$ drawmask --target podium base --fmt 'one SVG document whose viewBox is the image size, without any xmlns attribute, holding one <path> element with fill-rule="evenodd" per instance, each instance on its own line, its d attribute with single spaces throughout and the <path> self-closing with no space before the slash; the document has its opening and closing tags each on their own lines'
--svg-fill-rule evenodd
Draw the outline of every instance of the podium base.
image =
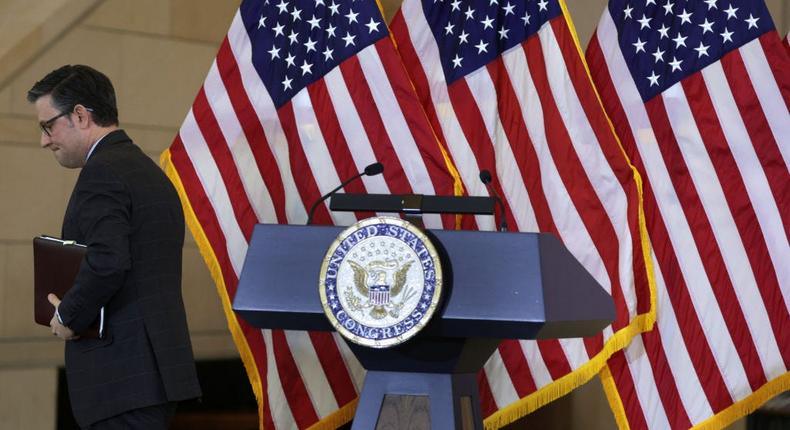
<svg viewBox="0 0 790 430">
<path fill-rule="evenodd" d="M 422 429 L 441 428 L 463 430 L 483 430 L 476 373 L 454 374 L 375 371 L 368 371 L 352 425 L 352 430 L 397 429 Z"/>
</svg>

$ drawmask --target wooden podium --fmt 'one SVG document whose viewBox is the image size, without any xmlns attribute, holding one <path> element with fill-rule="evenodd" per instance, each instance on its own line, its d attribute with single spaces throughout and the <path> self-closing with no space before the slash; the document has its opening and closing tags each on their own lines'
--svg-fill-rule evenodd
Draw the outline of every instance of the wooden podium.
<svg viewBox="0 0 790 430">
<path fill-rule="evenodd" d="M 443 303 L 426 328 L 415 337 L 396 347 L 375 349 L 347 343 L 367 372 L 352 429 L 376 429 L 386 396 L 417 396 L 426 401 L 430 428 L 483 429 L 476 375 L 502 339 L 543 339 L 593 336 L 598 333 L 615 319 L 613 300 L 556 238 L 549 234 L 427 230 L 427 234 L 439 252 L 445 279 Z M 321 305 L 318 292 L 319 271 L 327 248 L 345 227 L 280 225 L 259 224 L 255 226 L 232 308 L 254 327 L 269 329 L 333 331 Z"/>
</svg>

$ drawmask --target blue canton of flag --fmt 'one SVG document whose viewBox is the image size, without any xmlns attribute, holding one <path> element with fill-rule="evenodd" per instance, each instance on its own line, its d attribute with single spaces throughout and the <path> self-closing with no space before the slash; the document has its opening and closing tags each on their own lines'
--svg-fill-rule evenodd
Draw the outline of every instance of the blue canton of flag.
<svg viewBox="0 0 790 430">
<path fill-rule="evenodd" d="M 546 22 L 562 14 L 558 0 L 423 0 L 423 10 L 437 43 L 446 80 L 448 85 L 487 64 L 507 50 L 522 43 L 526 39 L 537 32 Z"/>
<path fill-rule="evenodd" d="M 725 54 L 742 46 L 774 28 L 773 22 L 763 1 L 706 0 L 652 0 L 610 0 L 609 10 L 618 30 L 619 45 L 642 98 L 645 102 L 688 76 L 717 61 Z"/>
<path fill-rule="evenodd" d="M 330 0 L 245 0 L 239 8 L 252 45 L 252 62 L 271 96 L 276 107 L 280 108 L 304 87 L 321 78 L 340 63 L 387 35 L 388 31 L 375 1 Z"/>
</svg>

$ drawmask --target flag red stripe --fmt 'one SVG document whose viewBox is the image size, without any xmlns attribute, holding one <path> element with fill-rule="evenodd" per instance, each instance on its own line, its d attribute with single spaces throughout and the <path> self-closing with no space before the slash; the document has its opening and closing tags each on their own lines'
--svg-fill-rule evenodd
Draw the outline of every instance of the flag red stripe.
<svg viewBox="0 0 790 430">
<path fill-rule="evenodd" d="M 195 120 L 205 141 L 210 142 L 207 146 L 216 164 L 228 194 L 236 220 L 245 238 L 249 242 L 253 227 L 257 222 L 257 218 L 249 202 L 248 198 L 229 148 L 207 99 L 205 89 L 201 86 L 192 108 L 195 116 Z"/>
<path fill-rule="evenodd" d="M 634 384 L 635 379 L 631 373 L 624 351 L 620 350 L 613 354 L 608 361 L 608 366 L 623 406 L 630 430 L 647 430 L 648 428 L 644 413 L 638 398 Z"/>
<path fill-rule="evenodd" d="M 425 71 L 412 43 L 402 11 L 398 10 L 390 25 L 390 29 L 394 39 L 398 41 L 397 50 L 403 62 L 403 66 L 406 70 L 411 84 L 416 90 L 416 96 L 429 120 L 434 133 L 440 142 L 447 143 L 441 124 L 439 120 L 431 97 L 430 86 Z M 465 230 L 478 230 L 477 222 L 474 216 L 462 216 L 461 228 Z M 452 164 L 457 166 L 451 152 L 447 150 L 446 155 Z M 445 228 L 451 228 L 455 226 L 448 227 L 445 222 Z"/>
<path fill-rule="evenodd" d="M 230 301 L 235 295 L 238 279 L 232 267 L 225 245 L 225 238 L 210 202 L 199 180 L 193 165 L 184 148 L 180 135 L 177 135 L 170 149 L 172 163 L 186 191 L 186 197 L 189 201 L 197 219 L 201 220 L 201 227 L 215 255 Z M 266 377 L 267 361 L 266 348 L 260 331 L 234 316 L 235 320 L 239 325 L 255 360 L 260 381 L 265 385 Z M 268 394 L 264 388 L 262 393 L 264 404 L 268 404 Z"/>
<path fill-rule="evenodd" d="M 732 339 L 753 390 L 757 390 L 766 380 L 760 365 L 760 359 L 748 329 L 744 315 L 731 280 L 727 272 L 725 263 L 706 213 L 701 201 L 670 124 L 662 98 L 658 96 L 644 104 L 656 135 L 665 165 L 670 167 L 670 177 L 686 218 L 711 286 Z"/>
<path fill-rule="evenodd" d="M 477 106 L 477 101 L 465 79 L 460 79 L 448 86 L 449 98 L 463 134 L 470 147 L 476 161 L 476 166 L 459 166 L 460 170 L 469 169 L 481 170 L 485 169 L 492 171 L 492 175 L 496 175 L 494 149 L 493 144 L 487 131 L 486 125 Z M 515 220 L 514 216 L 506 197 L 503 201 L 508 220 Z M 501 181 L 496 179 L 493 184 L 498 193 L 502 196 Z"/>
<path fill-rule="evenodd" d="M 310 338 L 338 405 L 341 407 L 354 400 L 357 396 L 353 382 L 346 366 L 342 364 L 344 360 L 333 337 L 331 332 L 315 332 L 309 332 Z"/>
<path fill-rule="evenodd" d="M 436 137 L 426 120 L 426 113 L 413 91 L 399 95 L 397 99 L 401 111 L 405 117 L 411 133 L 417 142 L 431 142 L 436 144 L 425 146 L 424 152 L 429 156 L 423 158 L 429 175 L 438 195 L 442 194 L 439 190 L 447 190 L 448 193 L 452 192 L 453 185 L 450 177 L 446 174 L 447 168 Z M 408 74 L 393 45 L 390 40 L 383 39 L 375 44 L 380 59 L 385 70 L 392 71 L 398 70 L 398 73 L 387 73 L 386 76 L 392 88 L 411 88 L 412 84 L 408 79 Z M 447 228 L 454 228 L 454 221 L 444 227 Z M 453 217 L 447 217 L 451 222 Z"/>
<path fill-rule="evenodd" d="M 467 141 L 472 145 L 478 166 L 495 166 L 495 161 L 493 151 L 493 145 L 486 131 L 485 123 L 480 115 L 475 99 L 470 90 L 466 80 L 460 79 L 448 87 L 451 102 Z M 571 369 L 557 339 L 537 342 L 545 361 L 547 356 L 552 359 L 553 366 L 547 365 L 552 378 L 556 379 L 571 371 Z M 559 356 L 551 354 L 560 352 Z M 512 219 L 512 214 L 507 217 Z"/>
<path fill-rule="evenodd" d="M 635 195 L 636 182 L 634 180 L 634 173 L 627 164 L 622 162 L 623 151 L 618 144 L 614 132 L 609 125 L 604 111 L 598 99 L 592 82 L 577 51 L 573 38 L 567 23 L 564 19 L 556 19 L 551 22 L 556 37 L 562 48 L 560 50 L 569 73 L 572 78 L 571 82 L 597 139 L 600 148 L 619 182 L 627 192 L 631 192 Z M 634 285 L 649 285 L 646 264 L 639 251 L 642 247 L 639 222 L 639 204 L 629 204 L 627 219 L 631 235 L 633 254 L 633 267 Z M 636 311 L 640 314 L 649 313 L 651 304 L 650 288 L 633 288 L 637 301 Z M 613 290 L 613 294 L 623 293 Z"/>
<path fill-rule="evenodd" d="M 518 340 L 506 340 L 499 344 L 498 349 L 504 365 L 508 373 L 519 398 L 522 398 L 529 394 L 534 393 L 537 389 L 534 381 L 531 376 L 530 370 L 527 363 L 526 358 L 521 348 Z"/>
<path fill-rule="evenodd" d="M 709 155 L 715 168 L 731 213 L 735 222 L 762 297 L 774 335 L 780 346 L 790 344 L 790 331 L 781 328 L 790 326 L 790 318 L 768 250 L 767 246 L 740 172 L 728 145 L 713 103 L 701 74 L 695 74 L 683 81 L 683 87 L 688 97 L 690 107 Z M 786 346 L 782 352 L 784 363 L 787 367 L 790 352 Z M 731 82 L 731 86 L 741 85 Z"/>
<path fill-rule="evenodd" d="M 645 333 L 641 336 L 649 362 L 651 366 L 658 393 L 665 411 L 671 411 L 673 412 L 666 414 L 672 429 L 690 429 L 692 425 L 679 394 L 676 380 L 669 365 L 661 340 L 661 333 L 657 325 L 651 332 Z"/>
<path fill-rule="evenodd" d="M 738 51 L 734 51 L 720 59 L 728 79 L 728 83 L 745 125 L 755 151 L 765 173 L 775 201 L 780 213 L 785 214 L 790 213 L 790 196 L 788 192 L 790 188 L 790 177 L 788 173 L 788 166 L 784 163 L 776 140 L 772 133 L 766 117 L 753 86 L 749 80 L 742 78 L 748 74 L 742 58 Z M 785 235 L 790 236 L 790 226 L 785 224 Z"/>
<path fill-rule="evenodd" d="M 494 399 L 492 390 L 484 370 L 479 370 L 477 377 L 478 387 L 480 395 L 481 413 L 482 417 L 487 417 L 496 412 L 498 408 Z"/>
<path fill-rule="evenodd" d="M 573 149 L 573 145 L 562 117 L 554 100 L 550 86 L 543 50 L 538 37 L 532 37 L 522 44 L 526 55 L 530 60 L 528 64 L 543 111 L 548 146 L 560 177 L 599 254 L 607 272 L 611 285 L 611 291 L 621 290 L 619 271 L 619 241 L 611 222 L 587 175 L 578 173 L 585 171 L 577 153 Z M 614 296 L 617 314 L 626 318 L 616 318 L 612 325 L 615 331 L 628 325 L 628 312 L 622 297 Z"/>
<path fill-rule="evenodd" d="M 341 181 L 351 178 L 359 173 L 356 165 L 352 162 L 353 156 L 350 150 L 345 136 L 342 131 L 338 118 L 324 80 L 317 80 L 308 87 L 308 91 L 323 139 L 333 162 L 334 167 Z M 344 186 L 343 192 L 350 193 L 367 193 L 363 181 L 357 180 Z M 317 217 L 313 220 L 317 224 L 331 224 L 331 220 Z M 367 212 L 354 213 L 359 220 L 375 214 Z"/>
<path fill-rule="evenodd" d="M 667 285 L 673 285 L 667 291 L 682 334 L 684 342 L 708 401 L 714 410 L 722 410 L 734 402 L 717 367 L 710 364 L 716 363 L 691 299 L 664 222 L 658 207 L 650 182 L 645 180 L 643 192 L 644 206 L 651 242 L 659 264 L 656 270 L 660 270 Z M 598 86 L 607 106 L 610 106 L 609 115 L 619 129 L 630 130 L 630 125 L 614 89 L 614 85 L 606 69 L 603 55 L 595 36 L 589 44 L 587 57 L 592 67 L 604 67 L 595 74 Z M 629 132 L 621 134 L 622 143 L 632 162 L 639 171 L 646 171 L 632 134 Z M 612 372 L 618 366 L 610 362 Z"/>
<path fill-rule="evenodd" d="M 390 30 L 395 40 L 398 40 L 397 50 L 403 62 L 403 66 L 408 72 L 407 74 L 411 83 L 416 90 L 416 94 L 421 105 L 425 111 L 431 123 L 434 132 L 438 137 L 441 142 L 447 142 L 445 137 L 431 98 L 430 85 L 422 65 L 411 41 L 411 37 L 402 12 L 398 10 L 390 25 Z"/>
<path fill-rule="evenodd" d="M 573 370 L 570 365 L 565 354 L 565 353 L 557 339 L 548 339 L 544 340 L 539 340 L 536 342 L 542 358 L 553 380 L 556 380 L 569 373 Z"/>
<path fill-rule="evenodd" d="M 604 343 L 603 338 L 603 334 L 599 334 L 594 336 L 590 337 L 583 338 L 583 340 L 588 357 L 595 357 L 598 353 L 602 351 Z"/>
<path fill-rule="evenodd" d="M 413 190 L 406 176 L 402 174 L 403 170 L 402 164 L 395 151 L 391 140 L 383 123 L 383 119 L 373 96 L 358 59 L 356 56 L 347 59 L 339 66 L 355 108 L 359 116 L 369 141 L 373 143 L 372 148 L 377 160 L 387 167 L 383 174 L 390 191 L 395 194 L 411 194 Z"/>
<path fill-rule="evenodd" d="M 226 36 L 216 57 L 217 66 L 225 88 L 248 143 L 259 171 L 273 203 L 278 223 L 288 223 L 285 211 L 285 202 L 284 187 L 281 177 L 281 173 L 269 145 L 262 127 L 243 85 L 239 69 Z"/>
<path fill-rule="evenodd" d="M 501 55 L 487 65 L 487 70 L 498 90 L 498 112 L 519 171 L 519 178 L 525 185 L 541 232 L 550 232 L 559 236 L 559 232 L 555 224 L 541 183 L 540 168 L 534 145 L 529 135 L 516 93 Z M 511 215 L 507 222 L 512 226 L 516 225 L 511 212 L 507 212 Z M 498 180 L 496 186 L 501 185 Z M 501 189 L 497 191 L 502 195 Z"/>
<path fill-rule="evenodd" d="M 301 139 L 297 131 L 296 121 L 294 115 L 292 101 L 290 101 L 280 107 L 277 112 L 285 135 L 289 150 L 289 160 L 292 172 L 295 172 L 294 179 L 304 207 L 308 210 L 322 195 L 319 189 L 301 143 Z M 314 218 L 327 220 L 331 219 L 326 205 L 320 204 L 316 208 Z"/>
<path fill-rule="evenodd" d="M 790 110 L 790 79 L 787 72 L 790 68 L 790 45 L 787 37 L 780 41 L 777 32 L 766 32 L 759 39 L 762 49 L 767 59 L 769 66 L 772 70 L 774 79 L 778 86 L 782 97 L 788 110 Z M 778 45 L 783 45 L 788 55 L 783 55 L 782 48 Z"/>
<path fill-rule="evenodd" d="M 288 404 L 298 428 L 306 428 L 317 422 L 319 418 L 314 408 L 308 392 L 302 379 L 287 341 L 284 331 L 278 329 L 276 330 L 271 330 L 272 336 L 272 346 L 281 384 Z"/>
</svg>

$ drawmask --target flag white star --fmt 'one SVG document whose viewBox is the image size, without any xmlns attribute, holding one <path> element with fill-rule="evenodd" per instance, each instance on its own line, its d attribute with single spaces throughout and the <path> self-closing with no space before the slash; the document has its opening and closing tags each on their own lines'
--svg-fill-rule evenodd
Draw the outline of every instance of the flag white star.
<svg viewBox="0 0 790 430">
<path fill-rule="evenodd" d="M 703 35 L 707 33 L 708 32 L 713 32 L 712 27 L 715 22 L 708 22 L 708 20 L 706 16 L 704 23 L 698 25 L 703 29 Z"/>
<path fill-rule="evenodd" d="M 677 37 L 673 39 L 671 39 L 675 42 L 676 46 L 676 49 L 680 47 L 681 46 L 687 47 L 685 40 L 689 37 L 685 37 L 678 33 Z"/>
<path fill-rule="evenodd" d="M 659 61 L 663 62 L 664 60 L 663 56 L 665 53 L 665 51 L 660 50 L 660 47 L 658 47 L 655 52 L 650 55 L 653 55 L 656 63 L 660 62 Z"/>
<path fill-rule="evenodd" d="M 501 39 L 506 39 L 508 38 L 507 34 L 510 30 L 503 27 L 498 32 L 500 40 Z"/>
<path fill-rule="evenodd" d="M 651 4 L 656 4 L 656 0 L 647 0 L 646 5 L 647 6 Z"/>
<path fill-rule="evenodd" d="M 331 59 L 333 59 L 333 50 L 331 49 L 327 46 L 323 52 L 325 62 Z"/>
<path fill-rule="evenodd" d="M 275 6 L 279 9 L 279 10 L 278 14 L 285 13 L 287 13 L 287 7 L 288 3 L 283 0 L 280 1 L 282 2 Z"/>
<path fill-rule="evenodd" d="M 316 51 L 315 47 L 316 41 L 312 41 L 311 37 L 310 39 L 309 37 L 308 40 L 304 45 L 306 48 L 306 53 L 308 53 L 311 51 Z"/>
<path fill-rule="evenodd" d="M 737 18 L 737 17 L 736 13 L 739 8 L 733 8 L 732 4 L 731 4 L 728 9 L 724 10 L 725 14 L 726 12 L 728 16 L 727 18 L 728 20 L 732 18 Z"/>
<path fill-rule="evenodd" d="M 671 14 L 673 14 L 673 11 L 674 3 L 673 3 L 668 0 L 667 0 L 666 4 L 662 6 L 664 8 L 665 12 L 665 16 Z"/>
<path fill-rule="evenodd" d="M 668 38 L 668 32 L 670 28 L 663 24 L 662 23 L 662 27 L 658 29 L 658 31 L 660 34 L 660 39 L 667 38 Z"/>
<path fill-rule="evenodd" d="M 285 60 L 289 67 L 291 67 L 295 66 L 294 62 L 295 58 L 290 52 L 285 59 Z"/>
<path fill-rule="evenodd" d="M 354 45 L 355 47 L 355 43 L 354 40 L 356 36 L 351 35 L 350 32 L 347 32 L 347 34 L 345 37 L 341 38 L 346 42 L 345 47 L 347 47 L 350 45 Z"/>
<path fill-rule="evenodd" d="M 265 21 L 267 17 L 266 17 L 262 15 L 261 16 L 258 22 L 258 28 L 262 28 L 263 26 L 265 29 Z"/>
<path fill-rule="evenodd" d="M 310 74 L 312 74 L 311 67 L 312 69 L 312 64 L 308 63 L 305 59 L 302 66 L 300 66 L 302 73 L 303 76 L 309 73 Z"/>
<path fill-rule="evenodd" d="M 660 77 L 660 75 L 656 75 L 655 72 L 654 70 L 650 76 L 646 78 L 650 81 L 650 86 L 657 86 L 658 84 L 658 80 Z"/>
<path fill-rule="evenodd" d="M 333 1 L 329 8 L 331 11 L 331 15 L 333 16 L 339 13 L 339 5 L 334 2 L 334 0 Z"/>
<path fill-rule="evenodd" d="M 701 41 L 699 47 L 693 49 L 698 52 L 698 58 L 700 58 L 703 56 L 709 56 L 708 52 L 707 52 L 710 46 L 711 45 L 704 45 Z"/>
<path fill-rule="evenodd" d="M 349 19 L 349 24 L 356 22 L 358 23 L 357 18 L 357 16 L 360 14 L 354 12 L 353 9 L 349 9 L 349 13 L 346 15 L 344 16 Z"/>
<path fill-rule="evenodd" d="M 469 6 L 466 12 L 464 12 L 467 20 L 472 19 L 475 11 Z"/>
<path fill-rule="evenodd" d="M 721 35 L 723 39 L 722 43 L 728 42 L 733 42 L 732 38 L 733 32 L 730 32 L 726 26 L 723 33 L 720 33 L 720 37 Z"/>
<path fill-rule="evenodd" d="M 271 59 L 277 58 L 281 58 L 280 57 L 279 53 L 280 49 L 275 47 L 276 46 L 272 46 L 272 49 L 266 52 L 270 53 L 271 57 Z"/>
<path fill-rule="evenodd" d="M 330 24 L 325 31 L 327 32 L 327 39 L 329 39 L 333 37 L 336 37 L 335 33 L 336 27 L 331 24 Z"/>
<path fill-rule="evenodd" d="M 369 34 L 373 33 L 374 31 L 377 32 L 379 31 L 378 26 L 382 23 L 374 21 L 375 20 L 371 17 L 369 23 L 365 24 L 365 26 L 367 26 L 369 30 Z"/>
<path fill-rule="evenodd" d="M 513 10 L 515 7 L 515 5 L 511 5 L 511 4 L 509 1 L 506 6 L 502 9 L 505 11 L 505 16 L 509 15 L 510 14 L 515 14 Z"/>
<path fill-rule="evenodd" d="M 316 7 L 318 5 L 326 6 L 325 5 L 324 0 L 315 0 Z"/>
<path fill-rule="evenodd" d="M 462 30 L 462 32 L 459 36 L 459 45 L 464 43 L 468 43 L 468 38 L 469 34 Z"/>
<path fill-rule="evenodd" d="M 456 0 L 451 3 L 452 8 L 451 11 L 460 11 L 460 6 L 461 2 L 460 0 Z"/>
<path fill-rule="evenodd" d="M 677 16 L 681 19 L 681 25 L 685 23 L 691 23 L 691 22 L 690 18 L 692 14 L 686 11 L 684 7 L 683 13 Z"/>
<path fill-rule="evenodd" d="M 283 90 L 292 89 L 291 85 L 292 79 L 290 79 L 286 76 L 285 80 L 282 81 L 283 86 L 284 86 Z"/>
<path fill-rule="evenodd" d="M 641 25 L 640 30 L 646 28 L 644 27 L 651 28 L 649 22 L 653 19 L 651 18 L 647 18 L 645 14 L 643 14 L 642 18 L 638 20 L 637 20 L 640 24 Z"/>
<path fill-rule="evenodd" d="M 635 53 L 644 52 L 646 52 L 644 46 L 647 43 L 642 41 L 641 42 L 641 38 L 638 38 L 636 43 L 631 44 L 634 46 L 635 46 L 636 50 Z"/>
<path fill-rule="evenodd" d="M 498 4 L 498 0 L 489 0 L 489 6 L 496 4 Z"/>
<path fill-rule="evenodd" d="M 485 52 L 487 52 L 487 47 L 488 43 L 484 43 L 481 39 L 477 46 L 476 44 L 475 46 L 478 50 L 478 54 Z"/>
<path fill-rule="evenodd" d="M 292 30 L 288 37 L 290 40 L 290 44 L 293 44 L 298 42 L 297 37 L 298 37 L 298 33 L 296 31 Z"/>
<path fill-rule="evenodd" d="M 759 17 L 755 18 L 750 12 L 749 18 L 744 20 L 749 23 L 749 25 L 747 29 L 751 29 L 752 27 L 757 28 L 758 28 L 757 22 L 760 18 Z"/>
<path fill-rule="evenodd" d="M 633 8 L 629 6 L 628 4 L 624 10 L 624 20 L 627 20 L 628 18 L 632 18 L 631 14 L 633 10 Z"/>
<path fill-rule="evenodd" d="M 284 36 L 284 31 L 283 33 L 284 26 L 278 23 L 277 24 L 273 29 L 275 33 L 275 37 L 278 36 Z"/>
<path fill-rule="evenodd" d="M 486 28 L 492 28 L 493 30 L 493 24 L 492 26 L 493 20 L 486 15 L 485 19 L 481 21 L 479 21 L 483 24 L 484 28 L 483 27 L 484 31 Z"/>
<path fill-rule="evenodd" d="M 310 25 L 311 30 L 315 28 L 320 28 L 320 24 L 321 18 L 315 18 L 317 17 L 313 14 L 311 19 L 307 21 Z"/>
<path fill-rule="evenodd" d="M 547 10 L 547 6 L 548 2 L 546 0 L 542 0 L 538 3 L 539 9 L 540 10 Z"/>
<path fill-rule="evenodd" d="M 301 16 L 300 15 L 302 11 L 296 8 L 296 6 L 295 6 L 293 11 L 291 14 L 293 18 L 292 18 L 294 22 L 298 20 L 301 20 Z"/>
<path fill-rule="evenodd" d="M 446 35 L 453 34 L 453 31 L 454 25 L 449 22 L 448 23 L 446 27 L 444 27 Z"/>
<path fill-rule="evenodd" d="M 683 61 L 684 60 L 679 60 L 675 57 L 673 55 L 673 60 L 668 64 L 672 67 L 672 71 L 678 71 L 678 70 L 682 71 L 681 64 Z"/>
<path fill-rule="evenodd" d="M 704 4 L 705 2 L 708 6 L 708 10 L 710 10 L 714 8 L 718 9 L 718 8 L 716 4 L 717 0 L 704 0 Z"/>
<path fill-rule="evenodd" d="M 452 59 L 454 69 L 455 68 L 461 67 L 461 61 L 464 59 L 457 54 L 456 54 L 455 58 Z"/>
<path fill-rule="evenodd" d="M 524 21 L 524 24 L 525 26 L 529 24 L 530 22 L 531 17 L 526 11 L 524 15 L 524 16 L 520 19 Z"/>
</svg>

